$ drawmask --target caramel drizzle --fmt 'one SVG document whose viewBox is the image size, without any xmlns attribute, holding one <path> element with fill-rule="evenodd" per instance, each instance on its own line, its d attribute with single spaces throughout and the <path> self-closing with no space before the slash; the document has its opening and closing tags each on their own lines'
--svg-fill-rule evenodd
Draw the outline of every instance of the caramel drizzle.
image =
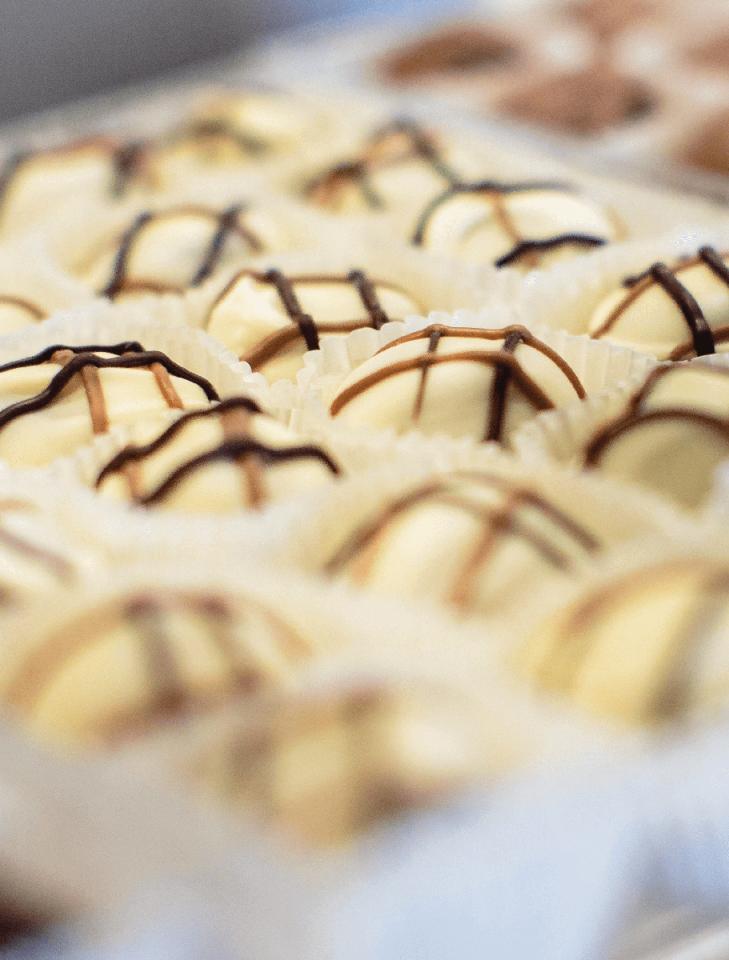
<svg viewBox="0 0 729 960">
<path fill-rule="evenodd" d="M 595 247 L 603 245 L 607 242 L 606 238 L 584 233 L 565 233 L 538 240 L 526 238 L 520 233 L 506 203 L 506 198 L 512 194 L 536 191 L 569 192 L 573 194 L 574 190 L 569 184 L 557 182 L 538 182 L 508 183 L 487 180 L 471 183 L 454 182 L 443 192 L 427 204 L 418 221 L 412 239 L 413 244 L 421 246 L 425 243 L 428 228 L 433 217 L 440 208 L 453 198 L 463 194 L 482 194 L 491 204 L 493 214 L 506 234 L 513 242 L 512 248 L 493 263 L 497 267 L 505 267 L 523 259 L 529 266 L 538 266 L 540 253 L 568 245 Z"/>
<path fill-rule="evenodd" d="M 261 463 L 269 466 L 304 459 L 312 459 L 321 463 L 334 475 L 340 475 L 340 469 L 323 450 L 313 445 L 302 445 L 285 448 L 271 448 L 247 436 L 233 435 L 231 429 L 219 445 L 180 464 L 150 493 L 141 493 L 137 471 L 126 475 L 133 499 L 140 505 L 151 506 L 164 500 L 186 477 L 213 463 L 223 461 L 239 462 L 243 465 Z M 221 416 L 225 425 L 225 417 L 236 411 L 252 415 L 260 414 L 261 410 L 255 402 L 245 397 L 227 398 L 215 406 L 201 411 L 191 411 L 181 416 L 154 440 L 143 446 L 130 445 L 118 453 L 100 472 L 95 482 L 97 489 L 110 474 L 126 471 L 128 465 L 136 465 L 171 442 L 190 421 Z M 249 470 L 246 475 L 248 481 L 251 507 L 260 505 L 264 497 L 260 478 Z"/>
<path fill-rule="evenodd" d="M 645 706 L 645 719 L 668 720 L 686 710 L 690 706 L 691 680 L 692 672 L 687 665 L 729 598 L 729 570 L 711 567 L 696 583 L 696 604 L 687 614 L 681 626 L 671 641 L 671 646 L 678 656 L 672 657 L 651 700 Z M 608 615 L 610 606 L 614 601 L 629 600 L 631 594 L 640 592 L 647 584 L 653 586 L 658 579 L 685 578 L 696 578 L 696 567 L 693 561 L 663 563 L 645 570 L 644 575 L 630 580 L 623 578 L 598 590 L 569 612 L 561 631 L 561 645 L 539 671 L 539 675 L 548 683 L 554 667 L 554 657 L 558 658 L 560 688 L 568 692 L 578 683 L 580 671 L 591 650 L 590 632 Z"/>
<path fill-rule="evenodd" d="M 435 503 L 448 505 L 473 517 L 483 528 L 471 552 L 466 557 L 450 591 L 449 601 L 460 608 L 468 607 L 476 579 L 494 559 L 500 541 L 508 537 L 516 537 L 525 541 L 549 564 L 560 570 L 569 571 L 573 565 L 569 555 L 529 525 L 518 513 L 525 509 L 533 509 L 569 536 L 575 547 L 589 555 L 600 549 L 600 544 L 592 533 L 539 494 L 527 487 L 516 485 L 508 478 L 492 474 L 456 470 L 446 478 L 428 483 L 410 492 L 387 507 L 373 521 L 357 530 L 326 564 L 324 570 L 329 575 L 335 575 L 350 564 L 354 564 L 357 580 L 365 581 L 376 558 L 377 550 L 392 525 L 422 504 Z M 503 505 L 494 507 L 473 502 L 467 494 L 452 487 L 460 481 L 503 492 L 505 499 Z"/>
<path fill-rule="evenodd" d="M 99 369 L 129 369 L 147 367 L 153 373 L 163 398 L 169 407 L 181 407 L 182 403 L 169 377 L 175 376 L 197 385 L 211 401 L 219 400 L 218 394 L 210 382 L 176 363 L 165 354 L 157 351 L 146 351 L 138 342 L 125 342 L 114 345 L 69 346 L 53 345 L 32 356 L 0 365 L 0 373 L 48 362 L 62 364 L 61 368 L 52 378 L 46 388 L 35 396 L 16 402 L 0 410 L 0 429 L 21 416 L 35 412 L 51 404 L 74 377 L 80 375 L 86 394 L 94 433 L 102 433 L 109 429 L 103 390 L 98 373 Z M 99 357 L 96 351 L 115 355 L 111 357 Z"/>
<path fill-rule="evenodd" d="M 28 313 L 33 320 L 40 321 L 45 317 L 45 311 L 29 300 L 19 297 L 11 295 L 0 295 L 0 307 L 4 304 L 15 307 Z"/>
<path fill-rule="evenodd" d="M 383 308 L 377 294 L 376 284 L 396 289 L 393 285 L 374 282 L 361 270 L 353 270 L 344 277 L 336 275 L 311 275 L 287 277 L 279 271 L 271 270 L 263 274 L 248 270 L 244 270 L 235 275 L 222 291 L 209 311 L 205 324 L 208 328 L 213 312 L 230 293 L 243 277 L 248 276 L 260 283 L 273 283 L 286 312 L 293 325 L 277 331 L 264 338 L 250 351 L 241 355 L 240 359 L 245 360 L 255 370 L 266 364 L 299 338 L 303 339 L 308 349 L 318 349 L 320 341 L 319 335 L 325 333 L 345 333 L 368 326 L 378 329 L 392 319 Z M 317 321 L 302 309 L 295 292 L 295 284 L 350 284 L 356 290 L 367 313 L 367 320 L 338 321 L 327 323 Z M 276 281 L 271 280 L 271 274 L 276 274 Z"/>
<path fill-rule="evenodd" d="M 146 290 L 157 293 L 179 290 L 178 287 L 154 282 L 133 280 L 128 277 L 129 262 L 134 246 L 143 230 L 153 221 L 188 214 L 208 217 L 216 221 L 216 229 L 200 264 L 189 283 L 191 287 L 199 286 L 212 274 L 220 262 L 226 242 L 231 234 L 236 233 L 246 242 L 253 252 L 261 252 L 262 244 L 258 237 L 241 222 L 240 216 L 245 209 L 240 205 L 233 205 L 218 215 L 203 207 L 186 206 L 155 214 L 148 211 L 140 213 L 123 235 L 116 253 L 111 278 L 100 294 L 112 299 L 124 290 Z"/>
<path fill-rule="evenodd" d="M 455 184 L 459 178 L 442 157 L 423 129 L 415 122 L 405 118 L 400 118 L 383 127 L 372 136 L 363 157 L 355 160 L 342 162 L 325 171 L 310 182 L 304 192 L 313 199 L 328 202 L 336 192 L 339 184 L 352 183 L 358 187 L 367 206 L 373 209 L 382 209 L 385 205 L 382 197 L 375 189 L 369 177 L 373 171 L 411 159 L 419 159 L 430 165 L 434 172 L 449 184 Z M 409 142 L 409 148 L 393 158 L 384 161 L 368 155 L 376 150 L 378 144 L 392 134 L 404 134 Z"/>
<path fill-rule="evenodd" d="M 683 315 L 692 337 L 687 348 L 698 356 L 715 353 L 717 339 L 707 320 L 702 309 L 687 286 L 682 283 L 678 276 L 682 271 L 703 263 L 722 282 L 729 288 L 729 269 L 718 252 L 711 246 L 701 246 L 696 257 L 686 259 L 671 268 L 660 262 L 654 264 L 643 273 L 625 279 L 624 284 L 629 290 L 628 294 L 591 336 L 597 339 L 609 333 L 625 312 L 640 296 L 657 284 L 663 289 Z M 686 346 L 682 343 L 670 354 L 670 359 L 680 359 L 688 354 Z M 721 328 L 719 338 L 720 342 L 729 338 L 729 329 Z"/>
<path fill-rule="evenodd" d="M 514 325 L 498 330 L 490 330 L 432 325 L 421 330 L 393 341 L 379 350 L 376 356 L 391 348 L 416 339 L 429 339 L 426 353 L 391 364 L 363 377 L 338 394 L 330 406 L 330 414 L 335 417 L 350 401 L 377 384 L 391 377 L 414 370 L 421 370 L 421 375 L 415 399 L 413 416 L 415 420 L 420 416 L 425 397 L 426 375 L 431 367 L 443 363 L 472 362 L 496 368 L 489 403 L 489 421 L 483 439 L 499 441 L 502 435 L 506 395 L 509 387 L 513 384 L 537 410 L 553 409 L 554 404 L 534 380 L 527 375 L 512 353 L 521 344 L 536 349 L 553 362 L 565 376 L 581 400 L 586 396 L 584 389 L 574 371 L 559 354 L 537 339 L 524 327 Z M 438 344 L 443 336 L 505 341 L 501 349 L 490 352 L 474 350 L 448 354 L 437 354 Z"/>
<path fill-rule="evenodd" d="M 8 686 L 5 697 L 7 703 L 26 712 L 31 712 L 41 699 L 47 688 L 70 661 L 104 639 L 120 620 L 129 622 L 138 637 L 149 690 L 147 701 L 143 706 L 134 705 L 135 715 L 123 712 L 99 731 L 108 739 L 117 739 L 143 730 L 158 721 L 172 719 L 208 699 L 196 694 L 187 686 L 178 656 L 174 631 L 167 629 L 164 621 L 165 613 L 177 610 L 199 617 L 208 628 L 208 641 L 220 654 L 227 667 L 228 678 L 219 684 L 218 696 L 250 692 L 266 680 L 265 663 L 257 663 L 247 650 L 241 650 L 232 635 L 236 625 L 235 609 L 221 597 L 208 597 L 173 591 L 167 597 L 140 595 L 104 611 L 96 611 L 87 620 L 52 636 L 28 655 Z M 273 635 L 273 640 L 289 660 L 298 661 L 310 654 L 311 646 L 293 627 L 256 600 L 245 598 L 244 610 L 254 611 L 265 620 Z"/>
</svg>

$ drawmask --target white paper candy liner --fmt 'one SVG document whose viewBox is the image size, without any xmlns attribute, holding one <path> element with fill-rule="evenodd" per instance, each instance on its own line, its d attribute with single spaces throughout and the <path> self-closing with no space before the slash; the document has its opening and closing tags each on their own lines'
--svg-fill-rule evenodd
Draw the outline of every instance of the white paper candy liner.
<svg viewBox="0 0 729 960">
<path fill-rule="evenodd" d="M 322 341 L 320 349 L 306 354 L 304 358 L 305 367 L 299 374 L 296 395 L 290 394 L 292 407 L 291 423 L 295 428 L 307 433 L 325 426 L 332 436 L 348 433 L 351 442 L 374 442 L 373 437 L 395 438 L 394 431 L 377 431 L 340 424 L 328 415 L 328 406 L 344 379 L 358 366 L 387 344 L 400 337 L 434 323 L 459 327 L 499 328 L 515 322 L 509 306 L 495 305 L 476 313 L 460 310 L 452 314 L 434 313 L 425 318 L 411 318 L 386 324 L 380 330 L 368 329 L 357 330 L 345 337 Z M 524 324 L 539 338 L 563 357 L 573 368 L 589 395 L 600 394 L 622 383 L 639 383 L 655 363 L 650 358 L 627 349 L 531 324 Z M 432 437 L 429 441 L 453 443 L 452 438 Z M 466 438 L 455 442 L 462 444 L 474 444 Z"/>
<path fill-rule="evenodd" d="M 599 303 L 613 291 L 620 288 L 626 277 L 637 275 L 659 260 L 669 264 L 684 255 L 695 254 L 699 247 L 706 244 L 712 245 L 721 250 L 729 248 L 729 231 L 703 227 L 687 226 L 681 229 L 648 240 L 612 245 L 587 254 L 577 262 L 560 264 L 547 271 L 531 273 L 524 281 L 518 310 L 523 322 L 541 324 L 575 334 L 586 333 L 590 319 Z"/>
</svg>

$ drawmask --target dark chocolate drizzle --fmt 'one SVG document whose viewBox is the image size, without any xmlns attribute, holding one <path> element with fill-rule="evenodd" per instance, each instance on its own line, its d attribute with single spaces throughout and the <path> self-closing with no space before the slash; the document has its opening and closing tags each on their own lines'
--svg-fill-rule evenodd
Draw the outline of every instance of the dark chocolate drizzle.
<svg viewBox="0 0 729 960">
<path fill-rule="evenodd" d="M 209 381 L 178 364 L 165 354 L 158 351 L 146 351 L 136 341 L 112 345 L 80 346 L 53 345 L 32 356 L 0 365 L 0 374 L 10 370 L 39 365 L 52 360 L 54 354 L 63 351 L 73 354 L 73 358 L 54 375 L 45 389 L 35 396 L 16 402 L 0 410 L 0 429 L 21 416 L 35 412 L 51 404 L 73 377 L 87 369 L 122 368 L 126 369 L 159 366 L 172 375 L 196 384 L 212 402 L 219 399 L 217 392 Z M 95 351 L 114 354 L 111 358 L 99 356 Z"/>
<path fill-rule="evenodd" d="M 139 171 L 140 165 L 148 146 L 142 140 L 122 144 L 112 155 L 112 163 L 113 167 L 111 193 L 114 198 L 122 198 Z"/>
<path fill-rule="evenodd" d="M 230 207 L 221 214 L 217 228 L 206 255 L 197 272 L 193 278 L 190 285 L 194 287 L 199 285 L 211 275 L 221 259 L 226 241 L 230 233 L 236 229 L 238 218 L 242 210 L 242 206 L 238 204 Z M 255 242 L 252 246 L 256 252 L 260 252 L 260 244 L 255 237 Z"/>
<path fill-rule="evenodd" d="M 334 475 L 339 475 L 340 471 L 338 467 L 323 450 L 313 445 L 303 445 L 284 448 L 272 448 L 249 437 L 225 441 L 216 447 L 187 461 L 172 471 L 160 485 L 149 493 L 137 499 L 142 506 L 150 506 L 160 502 L 188 476 L 201 468 L 219 461 L 238 461 L 247 457 L 254 457 L 269 465 L 305 459 L 317 460 Z"/>
<path fill-rule="evenodd" d="M 352 270 L 347 277 L 348 281 L 355 287 L 369 316 L 371 326 L 379 330 L 385 323 L 389 322 L 390 318 L 380 304 L 374 285 L 364 272 L 360 270 Z"/>
<path fill-rule="evenodd" d="M 129 463 L 141 460 L 153 454 L 176 436 L 189 422 L 218 416 L 233 410 L 240 410 L 254 415 L 262 412 L 258 404 L 249 397 L 231 397 L 221 401 L 213 406 L 200 410 L 186 411 L 152 441 L 144 445 L 129 445 L 117 453 L 102 469 L 95 482 L 95 487 L 99 487 L 103 480 L 111 474 L 120 471 Z"/>
<path fill-rule="evenodd" d="M 167 138 L 168 143 L 173 144 L 193 140 L 202 140 L 220 138 L 225 138 L 237 147 L 244 154 L 254 156 L 260 156 L 267 151 L 268 145 L 263 141 L 236 128 L 231 124 L 219 118 L 196 120 L 180 128 Z"/>
<path fill-rule="evenodd" d="M 680 311 L 686 321 L 691 337 L 690 343 L 694 353 L 698 356 L 715 353 L 717 340 L 727 339 L 723 331 L 714 331 L 709 324 L 700 305 L 689 290 L 681 281 L 679 275 L 682 270 L 690 268 L 703 262 L 719 280 L 729 287 L 729 269 L 719 253 L 712 246 L 701 246 L 695 258 L 685 258 L 670 268 L 659 261 L 640 274 L 626 278 L 623 282 L 630 292 L 599 328 L 591 335 L 597 339 L 609 332 L 632 303 L 654 284 L 659 284 Z M 670 359 L 683 359 L 687 352 L 681 343 L 671 354 Z"/>
<path fill-rule="evenodd" d="M 319 346 L 318 330 L 316 324 L 311 316 L 303 311 L 297 297 L 292 283 L 282 272 L 276 269 L 270 269 L 264 275 L 264 279 L 275 287 L 286 311 L 293 322 L 297 324 L 309 350 L 316 350 Z"/>
<path fill-rule="evenodd" d="M 533 253 L 541 253 L 548 252 L 563 246 L 571 246 L 598 247 L 603 246 L 607 243 L 607 239 L 595 235 L 579 233 L 565 233 L 538 240 L 521 240 L 508 252 L 495 261 L 495 266 L 499 268 L 506 267 L 519 260 L 524 256 Z"/>
<path fill-rule="evenodd" d="M 126 279 L 127 261 L 136 237 L 146 224 L 152 220 L 153 214 L 148 211 L 139 214 L 123 235 L 116 254 L 112 271 L 112 275 L 106 287 L 101 291 L 101 295 L 113 299 L 122 289 Z"/>
<path fill-rule="evenodd" d="M 444 160 L 433 140 L 419 124 L 411 118 L 403 117 L 398 117 L 382 127 L 373 134 L 369 142 L 369 150 L 372 150 L 392 135 L 404 135 L 409 143 L 409 148 L 403 153 L 402 158 L 417 157 L 430 164 L 436 173 L 449 183 L 455 183 L 459 181 L 459 177 L 455 172 Z"/>
</svg>

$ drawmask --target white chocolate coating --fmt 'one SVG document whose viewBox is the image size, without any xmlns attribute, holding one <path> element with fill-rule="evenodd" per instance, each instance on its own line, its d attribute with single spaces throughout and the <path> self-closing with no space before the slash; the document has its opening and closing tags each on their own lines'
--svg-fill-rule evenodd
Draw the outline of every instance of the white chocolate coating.
<svg viewBox="0 0 729 960">
<path fill-rule="evenodd" d="M 630 287 L 622 286 L 608 294 L 597 306 L 587 328 L 591 336 L 600 337 L 656 356 L 660 359 L 687 359 L 695 355 L 690 327 L 679 305 L 659 283 L 647 278 Z M 670 264 L 669 270 L 696 302 L 713 333 L 717 351 L 729 350 L 729 284 L 697 256 Z M 729 265 L 729 254 L 721 253 L 722 262 Z"/>
<path fill-rule="evenodd" d="M 15 637 L 0 680 L 0 700 L 37 736 L 60 743 L 99 745 L 145 732 L 159 724 L 221 699 L 246 695 L 285 683 L 299 662 L 310 654 L 309 643 L 273 611 L 254 600 L 201 591 L 179 591 L 150 587 L 149 591 L 124 592 L 34 636 Z"/>
<path fill-rule="evenodd" d="M 699 557 L 681 560 L 659 561 L 585 590 L 575 602 L 540 626 L 525 648 L 523 668 L 544 688 L 569 698 L 581 707 L 622 724 L 649 725 L 695 713 L 714 713 L 728 702 L 729 689 L 729 567 Z"/>
<path fill-rule="evenodd" d="M 100 494 L 113 498 L 149 503 L 150 507 L 202 513 L 226 513 L 248 508 L 256 509 L 334 480 L 337 475 L 313 452 L 278 460 L 266 458 L 266 450 L 294 452 L 307 446 L 305 440 L 269 415 L 254 411 L 232 399 L 227 399 L 220 408 L 214 407 L 200 415 L 183 415 L 177 427 L 151 430 L 149 424 L 141 424 L 132 433 L 140 455 L 125 458 L 119 468 L 105 474 L 98 486 Z M 195 463 L 200 458 L 213 455 L 224 443 L 252 441 L 263 446 L 263 451 Z M 145 453 L 143 444 L 150 444 L 164 433 L 167 438 L 160 446 Z M 193 469 L 180 473 L 187 465 Z"/>
<path fill-rule="evenodd" d="M 173 402 L 184 410 L 207 406 L 209 401 L 200 385 L 175 375 L 168 375 L 156 365 L 153 370 L 148 367 L 110 368 L 85 367 L 73 376 L 57 397 L 33 412 L 25 413 L 0 426 L 0 457 L 15 467 L 42 466 L 59 457 L 67 455 L 116 424 L 163 420 Z M 52 360 L 28 366 L 0 370 L 0 414 L 11 405 L 27 401 L 45 391 L 74 355 L 60 350 Z M 173 392 L 167 398 L 160 382 L 160 376 Z M 92 402 L 89 393 L 100 396 L 99 402 Z M 113 354 L 98 352 L 98 356 L 111 359 Z"/>
<path fill-rule="evenodd" d="M 615 221 L 609 212 L 593 201 L 568 189 L 543 189 L 538 186 L 504 193 L 496 185 L 480 190 L 467 190 L 444 194 L 441 202 L 424 211 L 416 238 L 426 250 L 472 262 L 505 265 L 526 269 L 548 266 L 569 259 L 594 248 L 598 241 L 608 242 L 617 238 L 618 232 Z M 595 239 L 596 243 L 565 242 L 545 249 L 528 249 L 507 263 L 501 263 L 523 243 L 548 241 L 573 234 Z"/>
<path fill-rule="evenodd" d="M 508 445 L 513 432 L 539 410 L 566 404 L 584 395 L 572 370 L 552 351 L 522 328 L 511 327 L 493 331 L 435 325 L 393 342 L 352 371 L 340 386 L 330 406 L 331 415 L 351 425 L 394 430 L 399 434 L 414 428 L 425 433 L 498 440 Z"/>
<path fill-rule="evenodd" d="M 310 348 L 274 284 L 263 275 L 244 270 L 230 282 L 212 306 L 207 318 L 206 330 L 272 381 L 283 378 L 294 378 L 302 363 L 302 356 Z M 303 313 L 311 317 L 321 338 L 345 334 L 358 327 L 372 325 L 372 320 L 355 285 L 343 274 L 328 276 L 303 275 L 286 277 Z M 424 308 L 402 288 L 370 278 L 376 298 L 387 319 L 394 320 L 421 312 Z"/>
</svg>

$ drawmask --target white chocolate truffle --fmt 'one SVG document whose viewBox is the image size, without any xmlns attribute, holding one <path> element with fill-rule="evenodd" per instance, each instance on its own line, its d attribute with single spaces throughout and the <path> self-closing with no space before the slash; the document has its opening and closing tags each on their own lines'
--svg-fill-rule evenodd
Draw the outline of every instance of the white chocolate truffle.
<svg viewBox="0 0 729 960">
<path fill-rule="evenodd" d="M 631 398 L 623 414 L 598 428 L 585 445 L 584 460 L 586 464 L 623 481 L 634 482 L 674 500 L 688 508 L 699 507 L 712 488 L 714 473 L 721 462 L 729 458 L 729 369 L 696 360 L 690 362 L 659 367 L 649 375 L 645 383 Z"/>
<path fill-rule="evenodd" d="M 278 156 L 284 156 L 326 133 L 327 125 L 324 115 L 311 104 L 294 95 L 273 91 L 220 91 L 196 104 L 178 129 L 149 146 L 149 165 L 157 181 L 167 188 L 190 174 L 237 168 Z"/>
<path fill-rule="evenodd" d="M 141 186 L 145 181 L 142 156 L 137 146 L 102 137 L 96 137 L 52 149 L 20 154 L 7 161 L 4 171 L 0 175 L 0 236 L 7 236 L 25 231 L 35 226 L 52 212 L 70 201 L 95 203 L 102 207 L 113 203 L 136 186 Z"/>
<path fill-rule="evenodd" d="M 343 335 L 361 327 L 380 327 L 386 322 L 422 312 L 423 308 L 415 299 L 397 285 L 376 280 L 357 270 L 341 275 L 305 275 L 287 276 L 276 269 L 261 273 L 244 269 L 232 279 L 213 303 L 206 320 L 206 330 L 271 381 L 283 378 L 295 378 L 305 352 L 319 347 L 321 339 L 336 335 Z"/>
<path fill-rule="evenodd" d="M 83 347 L 54 345 L 33 356 L 0 365 L 0 457 L 16 467 L 41 466 L 70 453 L 116 424 L 164 419 L 170 409 L 192 409 L 207 406 L 210 401 L 218 399 L 216 391 L 208 381 L 177 364 L 164 354 L 156 351 L 144 351 L 140 344 L 130 342 L 113 345 Z"/>
<path fill-rule="evenodd" d="M 83 613 L 51 622 L 31 636 L 16 637 L 6 656 L 0 683 L 0 701 L 38 737 L 66 744 L 103 745 L 145 732 L 157 724 L 175 720 L 196 709 L 235 696 L 248 696 L 287 682 L 293 672 L 311 653 L 311 645 L 277 613 L 255 599 L 201 590 L 177 590 L 150 586 L 148 590 L 132 589 L 90 605 Z"/>
<path fill-rule="evenodd" d="M 262 211 L 239 205 L 220 211 L 201 206 L 188 205 L 140 215 L 121 236 L 116 237 L 93 255 L 81 273 L 84 279 L 92 288 L 109 297 L 117 298 L 149 293 L 181 292 L 187 288 L 199 285 L 215 273 L 236 266 L 251 256 L 271 249 L 285 242 L 283 233 L 274 221 Z"/>
<path fill-rule="evenodd" d="M 598 204 L 566 185 L 542 183 L 507 184 L 485 181 L 471 184 L 455 184 L 433 199 L 422 213 L 415 230 L 413 243 L 433 252 L 473 262 L 532 269 L 569 259 L 618 238 L 619 231 L 612 215 Z"/>
<path fill-rule="evenodd" d="M 389 212 L 400 216 L 407 221 L 426 203 L 459 178 L 445 158 L 445 151 L 435 137 L 412 122 L 403 120 L 394 122 L 375 132 L 359 154 L 335 165 L 319 174 L 306 188 L 306 195 L 310 201 L 339 214 L 353 214 L 367 212 Z"/>
<path fill-rule="evenodd" d="M 636 277 L 627 278 L 621 288 L 609 294 L 597 307 L 587 330 L 593 338 L 603 338 L 656 356 L 660 359 L 682 360 L 698 355 L 729 349 L 729 253 L 721 253 L 705 245 L 693 256 L 678 261 L 669 266 L 658 262 Z"/>
<path fill-rule="evenodd" d="M 400 686 L 371 681 L 354 684 L 348 679 L 321 690 L 279 694 L 207 747 L 195 773 L 198 778 L 232 804 L 246 808 L 299 840 L 320 844 L 340 843 L 382 820 L 406 810 L 439 802 L 472 778 L 483 764 L 470 718 L 450 692 L 423 683 Z"/>
<path fill-rule="evenodd" d="M 564 696 L 587 710 L 625 725 L 652 725 L 686 715 L 715 712 L 728 702 L 729 689 L 729 566 L 699 557 L 655 562 L 584 590 L 577 600 L 541 625 L 524 650 L 523 668 L 544 688 Z"/>
<path fill-rule="evenodd" d="M 501 472 L 471 471 L 437 475 L 402 491 L 362 517 L 355 503 L 353 523 L 338 530 L 324 569 L 329 574 L 392 593 L 448 603 L 464 613 L 490 614 L 504 611 L 540 590 L 564 583 L 591 564 L 602 546 L 652 530 L 635 509 L 615 510 L 581 491 L 577 498 L 573 489 L 545 491 L 539 482 Z"/>
<path fill-rule="evenodd" d="M 351 425 L 395 430 L 398 434 L 414 428 L 424 432 L 508 443 L 515 430 L 538 411 L 554 408 L 585 396 L 584 389 L 571 367 L 554 351 L 520 325 L 494 330 L 433 325 L 393 341 L 358 367 L 343 381 L 329 408 L 332 416 Z"/>
<path fill-rule="evenodd" d="M 132 501 L 145 506 L 186 511 L 224 513 L 247 508 L 255 509 L 332 481 L 338 473 L 338 467 L 321 448 L 307 443 L 291 430 L 264 412 L 249 398 L 235 396 L 207 409 L 183 414 L 165 429 L 155 433 L 148 443 L 128 445 L 102 469 L 95 485 L 104 496 Z M 137 433 L 150 434 L 145 424 Z"/>
</svg>

